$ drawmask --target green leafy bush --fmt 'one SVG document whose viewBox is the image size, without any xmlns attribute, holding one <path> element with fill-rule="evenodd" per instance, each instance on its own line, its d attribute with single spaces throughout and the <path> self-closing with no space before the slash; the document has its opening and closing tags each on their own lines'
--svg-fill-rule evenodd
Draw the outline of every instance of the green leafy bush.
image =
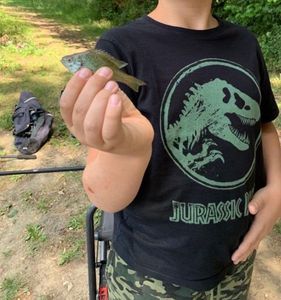
<svg viewBox="0 0 281 300">
<path fill-rule="evenodd" d="M 256 35 L 260 42 L 266 62 L 270 71 L 281 72 L 281 22 L 281 0 L 217 0 L 214 7 L 214 10 L 216 14 L 223 18 L 245 26 L 251 30 Z"/>
<path fill-rule="evenodd" d="M 145 14 L 154 8 L 158 0 L 147 1 L 137 0 L 91 0 L 92 15 L 94 19 L 109 19 L 112 23 L 117 25 L 122 24 L 128 21 L 136 18 Z"/>
<path fill-rule="evenodd" d="M 260 37 L 260 42 L 267 65 L 269 70 L 274 72 L 279 73 L 281 72 L 281 26 L 275 25 L 270 31 Z"/>
<path fill-rule="evenodd" d="M 281 25 L 281 20 L 280 16 L 281 12 L 281 0 L 221 0 L 215 2 L 215 12 L 222 17 L 235 22 L 246 26 L 249 28 L 259 36 L 268 32 L 272 30 L 273 26 L 277 25 Z"/>
</svg>

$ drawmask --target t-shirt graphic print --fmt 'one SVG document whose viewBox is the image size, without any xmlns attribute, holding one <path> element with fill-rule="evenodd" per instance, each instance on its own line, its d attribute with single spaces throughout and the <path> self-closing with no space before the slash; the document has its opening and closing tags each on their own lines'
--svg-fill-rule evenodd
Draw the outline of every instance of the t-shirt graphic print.
<svg viewBox="0 0 281 300">
<path fill-rule="evenodd" d="M 251 176 L 254 169 L 256 149 L 260 142 L 260 111 L 261 93 L 257 81 L 250 71 L 231 61 L 219 59 L 204 59 L 182 68 L 174 77 L 167 88 L 161 107 L 161 134 L 164 145 L 169 155 L 179 168 L 190 178 L 203 186 L 215 189 L 233 189 L 245 183 Z"/>
</svg>

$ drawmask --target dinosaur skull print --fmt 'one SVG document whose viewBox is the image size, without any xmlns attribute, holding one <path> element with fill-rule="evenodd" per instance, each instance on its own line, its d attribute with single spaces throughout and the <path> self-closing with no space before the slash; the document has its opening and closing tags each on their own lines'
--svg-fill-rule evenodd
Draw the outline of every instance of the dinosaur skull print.
<svg viewBox="0 0 281 300">
<path fill-rule="evenodd" d="M 260 142 L 260 107 L 261 95 L 257 79 L 246 69 L 230 61 L 215 59 L 205 59 L 184 67 L 174 77 L 167 88 L 161 107 L 161 134 L 164 145 L 169 155 L 179 168 L 188 176 L 204 186 L 217 189 L 232 189 L 239 186 L 253 174 L 255 156 L 255 150 Z M 229 170 L 236 170 L 230 173 Z M 179 106 L 179 110 L 174 109 Z M 251 144 L 255 146 L 250 148 Z"/>
</svg>

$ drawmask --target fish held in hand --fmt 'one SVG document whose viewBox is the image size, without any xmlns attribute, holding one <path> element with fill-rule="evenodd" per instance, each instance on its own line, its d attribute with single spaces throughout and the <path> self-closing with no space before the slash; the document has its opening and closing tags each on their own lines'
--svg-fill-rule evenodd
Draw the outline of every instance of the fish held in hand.
<svg viewBox="0 0 281 300">
<path fill-rule="evenodd" d="M 137 78 L 127 74 L 120 69 L 128 65 L 126 62 L 119 60 L 115 58 L 106 52 L 101 50 L 92 49 L 86 51 L 65 56 L 61 60 L 62 64 L 71 72 L 73 73 L 77 72 L 80 68 L 85 67 L 95 72 L 100 68 L 105 66 L 110 68 L 113 72 L 113 80 L 123 83 L 127 85 L 132 89 L 137 92 L 138 92 L 140 86 L 146 85 L 144 84 L 146 83 Z"/>
</svg>

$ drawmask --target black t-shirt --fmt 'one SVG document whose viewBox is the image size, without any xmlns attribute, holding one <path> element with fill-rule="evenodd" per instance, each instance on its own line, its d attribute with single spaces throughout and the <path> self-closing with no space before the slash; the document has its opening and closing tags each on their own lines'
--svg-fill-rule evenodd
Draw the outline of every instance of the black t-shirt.
<svg viewBox="0 0 281 300">
<path fill-rule="evenodd" d="M 110 30 L 99 39 L 97 47 L 128 63 L 127 72 L 148 83 L 137 94 L 124 85 L 120 85 L 137 107 L 151 122 L 155 131 L 152 157 L 143 179 L 139 192 L 133 202 L 125 209 L 115 215 L 115 228 L 113 245 L 118 254 L 134 269 L 141 273 L 167 282 L 189 287 L 196 290 L 207 290 L 213 288 L 233 266 L 231 256 L 241 242 L 252 222 L 253 218 L 248 212 L 247 205 L 255 191 L 265 184 L 265 177 L 262 157 L 261 138 L 261 123 L 272 121 L 278 114 L 278 109 L 273 96 L 266 67 L 256 38 L 244 28 L 221 20 L 217 28 L 206 30 L 192 30 L 166 25 L 145 16 L 124 26 Z"/>
</svg>

